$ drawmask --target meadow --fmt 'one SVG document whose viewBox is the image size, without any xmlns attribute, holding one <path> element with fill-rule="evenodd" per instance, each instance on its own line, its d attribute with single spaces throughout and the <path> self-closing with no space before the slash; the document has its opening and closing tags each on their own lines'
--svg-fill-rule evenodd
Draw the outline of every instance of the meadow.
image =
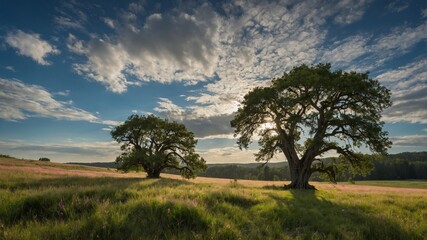
<svg viewBox="0 0 427 240">
<path fill-rule="evenodd" d="M 167 175 L 160 179 L 146 179 L 142 173 L 122 174 L 106 169 L 22 160 L 0 159 L 0 239 L 427 239 L 427 191 L 423 189 L 413 189 L 404 188 L 400 191 L 384 188 L 376 188 L 370 190 L 344 185 L 345 188 L 326 187 L 328 184 L 318 184 L 318 191 L 284 191 L 279 182 L 236 181 L 201 178 L 190 181 L 175 179 Z"/>
</svg>

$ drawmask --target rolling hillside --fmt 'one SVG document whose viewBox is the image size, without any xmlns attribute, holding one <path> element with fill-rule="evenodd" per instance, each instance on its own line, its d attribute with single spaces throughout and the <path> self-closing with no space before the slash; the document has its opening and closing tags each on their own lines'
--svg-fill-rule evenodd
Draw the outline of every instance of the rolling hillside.
<svg viewBox="0 0 427 240">
<path fill-rule="evenodd" d="M 110 169 L 22 160 L 0 158 L 0 239 L 262 239 L 423 239 L 427 234 L 427 189 L 417 189 L 325 184 L 315 183 L 319 191 L 284 191 L 280 187 L 284 182 L 259 181 L 199 178 L 189 181 L 180 179 L 179 176 L 163 174 L 161 179 L 146 179 L 143 173 L 123 174 Z"/>
</svg>

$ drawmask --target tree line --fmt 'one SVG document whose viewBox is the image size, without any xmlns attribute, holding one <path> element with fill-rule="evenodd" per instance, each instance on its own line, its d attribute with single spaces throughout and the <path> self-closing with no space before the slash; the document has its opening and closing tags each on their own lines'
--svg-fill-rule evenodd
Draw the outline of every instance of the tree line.
<svg viewBox="0 0 427 240">
<path fill-rule="evenodd" d="M 337 177 L 337 181 L 362 180 L 397 180 L 420 179 L 427 180 L 427 152 L 404 152 L 406 153 L 392 154 L 377 160 L 373 161 L 373 168 L 371 172 L 364 176 L 358 174 L 354 175 L 348 172 L 344 172 Z M 288 167 L 270 167 L 266 164 L 264 167 L 252 168 L 236 165 L 219 165 L 221 166 L 210 165 L 205 172 L 198 174 L 201 176 L 219 178 L 241 179 L 254 180 L 267 180 L 271 181 L 278 180 L 290 180 L 291 178 Z M 319 181 L 326 180 L 319 174 L 313 174 L 310 180 Z"/>
</svg>

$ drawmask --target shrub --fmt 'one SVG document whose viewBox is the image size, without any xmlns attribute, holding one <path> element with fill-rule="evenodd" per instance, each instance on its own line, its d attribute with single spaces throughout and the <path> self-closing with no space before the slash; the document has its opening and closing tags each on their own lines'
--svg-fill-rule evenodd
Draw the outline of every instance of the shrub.
<svg viewBox="0 0 427 240">
<path fill-rule="evenodd" d="M 39 162 L 40 161 L 50 162 L 50 159 L 45 157 L 41 157 L 43 158 L 39 158 Z"/>
</svg>

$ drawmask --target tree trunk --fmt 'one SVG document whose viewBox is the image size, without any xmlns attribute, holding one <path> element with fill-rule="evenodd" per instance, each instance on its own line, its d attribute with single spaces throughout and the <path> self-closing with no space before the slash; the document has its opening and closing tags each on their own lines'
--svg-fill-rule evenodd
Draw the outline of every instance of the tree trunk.
<svg viewBox="0 0 427 240">
<path fill-rule="evenodd" d="M 288 161 L 289 165 L 290 172 L 291 178 L 291 182 L 289 185 L 285 185 L 286 190 L 287 189 L 314 189 L 316 188 L 308 183 L 309 179 L 312 173 L 311 174 L 310 167 L 311 163 L 308 162 L 310 161 L 303 161 L 299 160 L 297 165 L 292 161 Z"/>
<path fill-rule="evenodd" d="M 148 169 L 147 171 L 146 169 L 147 177 L 148 178 L 160 178 L 160 174 L 161 170 L 155 169 Z"/>
</svg>

